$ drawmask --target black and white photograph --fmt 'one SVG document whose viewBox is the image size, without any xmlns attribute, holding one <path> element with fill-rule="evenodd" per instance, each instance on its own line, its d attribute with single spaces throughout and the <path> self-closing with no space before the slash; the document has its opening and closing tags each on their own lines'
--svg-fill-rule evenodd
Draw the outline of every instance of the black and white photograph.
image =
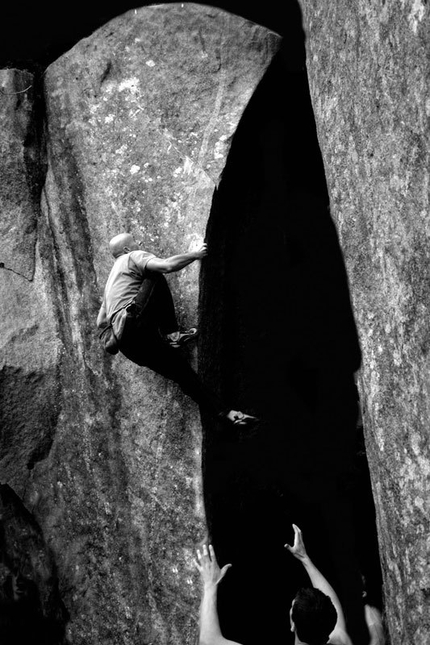
<svg viewBox="0 0 430 645">
<path fill-rule="evenodd" d="M 130 1 L 57 3 L 8 1 L 1 9 L 0 68 L 0 638 L 0 645 L 430 645 L 430 6 L 426 0 L 332 0 L 291 0 L 141 3 Z"/>
</svg>

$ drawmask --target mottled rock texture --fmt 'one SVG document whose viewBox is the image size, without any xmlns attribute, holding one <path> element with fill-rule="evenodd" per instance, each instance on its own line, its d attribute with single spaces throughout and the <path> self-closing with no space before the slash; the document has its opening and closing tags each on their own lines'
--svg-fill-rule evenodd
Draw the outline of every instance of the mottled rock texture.
<svg viewBox="0 0 430 645">
<path fill-rule="evenodd" d="M 426 2 L 346 2 L 339 0 L 330 4 L 301 0 L 307 43 L 307 67 L 320 144 L 325 165 L 332 211 L 344 253 L 363 356 L 359 379 L 360 396 L 364 407 L 364 427 L 377 513 L 380 547 L 385 585 L 387 619 L 393 645 L 429 643 L 430 625 L 429 507 L 430 491 L 429 422 L 430 402 L 429 373 L 430 310 L 429 125 L 430 109 L 428 63 L 430 55 L 430 12 Z"/>
<path fill-rule="evenodd" d="M 0 74 L 1 91 L 1 177 L 0 188 L 2 244 L 0 260 L 2 264 L 0 288 L 2 306 L 1 421 L 0 443 L 2 474 L 8 472 L 7 480 L 20 496 L 25 489 L 27 476 L 35 462 L 46 456 L 49 451 L 58 414 L 58 355 L 61 350 L 56 335 L 57 324 L 51 302 L 50 282 L 44 274 L 40 254 L 45 252 L 45 232 L 42 225 L 37 233 L 37 222 L 40 217 L 40 197 L 43 178 L 43 161 L 39 146 L 37 105 L 31 73 L 3 69 Z"/>
<path fill-rule="evenodd" d="M 5 69 L 1 76 L 2 173 L 1 198 L 3 245 L 1 280 L 3 308 L 1 376 L 2 380 L 1 483 L 11 486 L 35 521 L 46 552 L 55 564 L 60 596 L 69 615 L 66 638 L 74 644 L 145 643 L 173 645 L 192 641 L 195 634 L 199 595 L 197 575 L 192 563 L 194 547 L 205 531 L 200 469 L 200 423 L 198 407 L 174 384 L 122 358 L 104 355 L 95 332 L 95 321 L 111 262 L 106 242 L 116 233 L 128 229 L 158 256 L 184 251 L 204 236 L 213 192 L 226 160 L 230 140 L 246 105 L 281 41 L 275 33 L 217 9 L 191 4 L 169 4 L 136 9 L 111 21 L 51 65 L 44 76 L 46 157 L 32 133 L 40 131 L 28 73 Z M 182 324 L 197 323 L 198 266 L 192 266 L 170 280 Z M 10 553 L 13 565 L 24 547 Z M 196 365 L 196 350 L 189 350 L 189 359 Z"/>
</svg>

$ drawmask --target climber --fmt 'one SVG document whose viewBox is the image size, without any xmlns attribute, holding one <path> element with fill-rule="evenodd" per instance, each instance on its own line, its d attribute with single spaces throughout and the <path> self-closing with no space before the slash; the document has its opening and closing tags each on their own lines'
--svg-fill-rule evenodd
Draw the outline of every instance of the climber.
<svg viewBox="0 0 430 645">
<path fill-rule="evenodd" d="M 293 523 L 294 537 L 294 546 L 285 545 L 289 552 L 301 562 L 311 581 L 312 587 L 300 589 L 293 600 L 289 613 L 291 631 L 294 633 L 294 645 L 353 645 L 346 631 L 344 614 L 337 594 L 313 563 L 307 554 L 300 529 Z M 197 558 L 194 562 L 200 573 L 203 589 L 200 611 L 199 632 L 199 645 L 241 645 L 223 637 L 220 627 L 217 609 L 217 587 L 232 564 L 226 564 L 220 570 L 212 545 L 203 544 L 197 551 Z M 365 618 L 369 631 L 370 640 L 368 645 L 385 645 L 381 614 L 377 610 L 365 605 Z"/>
<path fill-rule="evenodd" d="M 199 249 L 163 259 L 141 249 L 130 233 L 120 233 L 110 240 L 109 247 L 115 261 L 106 284 L 102 303 L 97 319 L 97 327 L 103 332 L 109 325 L 113 328 L 119 351 L 136 365 L 145 366 L 179 384 L 182 390 L 204 409 L 229 425 L 240 427 L 248 427 L 257 423 L 257 418 L 237 410 L 229 409 L 222 405 L 217 396 L 204 384 L 179 351 L 184 344 L 196 338 L 198 329 L 181 330 L 178 326 L 172 295 L 164 274 L 178 271 L 207 255 L 207 246 L 204 242 Z"/>
</svg>

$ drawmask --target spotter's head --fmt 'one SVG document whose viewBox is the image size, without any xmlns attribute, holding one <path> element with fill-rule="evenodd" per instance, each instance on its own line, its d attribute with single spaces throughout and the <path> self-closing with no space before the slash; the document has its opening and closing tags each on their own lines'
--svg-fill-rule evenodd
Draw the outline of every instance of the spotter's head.
<svg viewBox="0 0 430 645">
<path fill-rule="evenodd" d="M 303 643 L 310 645 L 325 645 L 328 641 L 337 621 L 337 612 L 330 598 L 319 590 L 315 588 L 303 588 L 298 591 L 293 601 L 290 612 L 290 617 L 291 631 L 296 633 L 298 639 Z"/>
</svg>

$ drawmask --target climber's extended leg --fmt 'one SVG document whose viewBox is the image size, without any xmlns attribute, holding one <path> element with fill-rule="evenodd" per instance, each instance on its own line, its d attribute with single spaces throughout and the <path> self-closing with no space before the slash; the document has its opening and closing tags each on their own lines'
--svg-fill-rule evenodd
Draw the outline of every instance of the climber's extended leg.
<svg viewBox="0 0 430 645">
<path fill-rule="evenodd" d="M 185 393 L 210 414 L 228 424 L 238 427 L 246 427 L 252 425 L 258 420 L 252 416 L 239 411 L 226 408 L 215 393 L 205 385 L 178 350 L 172 348 L 169 344 L 165 343 L 154 328 L 132 318 L 131 318 L 127 320 L 120 344 L 120 351 L 130 360 L 139 365 L 145 366 L 177 383 Z"/>
</svg>

